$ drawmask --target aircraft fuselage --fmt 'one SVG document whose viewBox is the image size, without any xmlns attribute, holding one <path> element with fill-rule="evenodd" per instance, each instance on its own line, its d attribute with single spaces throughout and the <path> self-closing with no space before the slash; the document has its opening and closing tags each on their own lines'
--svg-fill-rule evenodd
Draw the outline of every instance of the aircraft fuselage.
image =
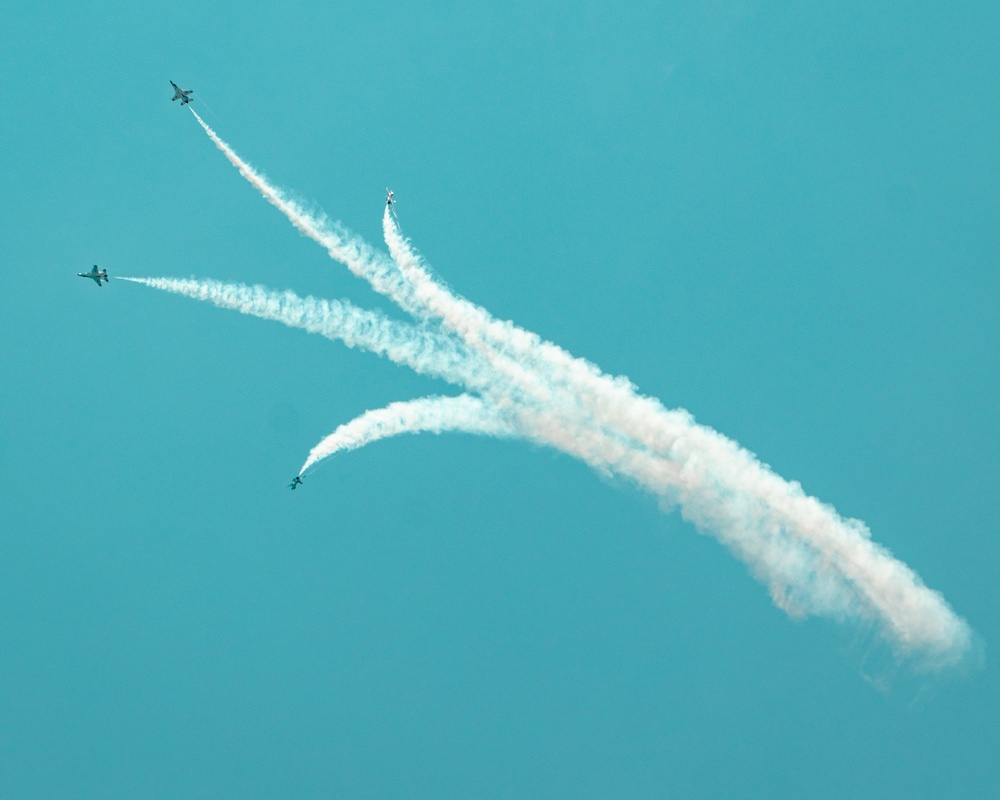
<svg viewBox="0 0 1000 800">
<path fill-rule="evenodd" d="M 102 285 L 101 281 L 108 282 L 107 270 L 103 269 L 100 269 L 95 265 L 90 272 L 84 273 L 76 273 L 80 277 L 89 278 L 95 280 L 99 287 Z"/>
<path fill-rule="evenodd" d="M 193 90 L 184 90 L 179 87 L 172 81 L 169 82 L 176 92 L 171 99 L 172 102 L 179 99 L 181 100 L 181 106 L 192 102 L 192 98 L 188 95 L 193 94 Z"/>
</svg>

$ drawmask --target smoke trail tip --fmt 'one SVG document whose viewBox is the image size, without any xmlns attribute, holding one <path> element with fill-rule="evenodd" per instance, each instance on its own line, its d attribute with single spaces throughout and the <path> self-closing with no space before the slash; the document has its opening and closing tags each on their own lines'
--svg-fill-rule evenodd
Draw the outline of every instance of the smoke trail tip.
<svg viewBox="0 0 1000 800">
<path fill-rule="evenodd" d="M 919 673 L 948 673 L 967 677 L 982 670 L 986 663 L 986 651 L 985 640 L 963 619 L 958 618 L 955 623 L 955 629 L 952 633 L 953 638 L 949 646 L 931 650 L 925 649 L 912 654 L 914 662 L 914 670 Z"/>
</svg>

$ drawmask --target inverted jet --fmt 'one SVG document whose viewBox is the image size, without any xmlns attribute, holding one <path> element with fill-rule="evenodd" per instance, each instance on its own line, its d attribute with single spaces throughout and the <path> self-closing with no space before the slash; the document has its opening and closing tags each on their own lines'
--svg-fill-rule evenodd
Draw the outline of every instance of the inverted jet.
<svg viewBox="0 0 1000 800">
<path fill-rule="evenodd" d="M 107 282 L 109 281 L 106 269 L 99 269 L 95 263 L 91 271 L 84 273 L 76 273 L 80 277 L 94 279 L 98 286 L 102 286 L 101 281 Z"/>
<path fill-rule="evenodd" d="M 396 222 L 397 226 L 399 224 L 398 217 L 396 213 L 395 206 L 396 200 L 395 200 L 393 191 L 387 187 L 386 190 L 386 207 L 388 212 Z"/>
<path fill-rule="evenodd" d="M 179 99 L 181 100 L 181 106 L 182 106 L 193 101 L 190 96 L 193 92 L 193 90 L 186 90 L 179 88 L 171 79 L 170 83 L 176 92 L 171 99 L 172 102 Z"/>
<path fill-rule="evenodd" d="M 297 475 L 289 485 L 289 488 L 294 491 L 296 487 L 303 484 L 301 477 Z"/>
</svg>

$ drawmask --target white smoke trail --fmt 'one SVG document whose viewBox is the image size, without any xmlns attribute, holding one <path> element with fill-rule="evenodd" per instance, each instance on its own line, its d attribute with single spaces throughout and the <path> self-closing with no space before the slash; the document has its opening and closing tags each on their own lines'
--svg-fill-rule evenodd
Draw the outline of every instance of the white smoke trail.
<svg viewBox="0 0 1000 800">
<path fill-rule="evenodd" d="M 680 501 L 688 518 L 697 518 L 699 506 L 706 504 L 704 498 L 680 497 L 670 489 L 686 482 L 677 463 L 631 447 L 597 430 L 577 427 L 557 414 L 535 411 L 510 414 L 509 420 L 480 400 L 465 395 L 455 398 L 424 398 L 370 411 L 342 426 L 312 449 L 299 474 L 330 455 L 403 433 L 455 430 L 505 437 L 520 436 L 576 456 L 601 472 L 626 476 L 670 502 Z M 780 524 L 770 525 L 764 517 L 774 513 L 763 504 L 748 503 L 746 497 L 716 497 L 708 503 L 719 536 L 737 524 L 741 529 L 734 541 L 721 537 L 769 584 L 774 601 L 792 615 L 822 614 L 839 618 L 871 619 L 877 616 L 864 607 L 841 576 L 817 563 L 818 554 L 805 540 L 790 534 Z M 868 576 L 868 584 L 891 586 L 896 599 L 918 621 L 916 628 L 904 618 L 887 632 L 906 650 L 919 650 L 929 664 L 942 664 L 955 656 L 955 633 L 947 624 L 935 626 L 933 620 L 947 620 L 948 610 L 937 595 L 924 589 L 906 567 L 892 560 L 884 550 L 868 542 L 867 561 L 878 565 L 884 574 Z M 960 650 L 968 643 L 959 635 Z M 808 584 L 803 584 L 803 572 L 809 576 Z"/>
<path fill-rule="evenodd" d="M 516 333 L 516 325 L 499 323 L 484 309 L 461 297 L 455 295 L 432 277 L 402 234 L 395 216 L 387 205 L 383 215 L 383 234 L 392 258 L 412 290 L 413 305 L 409 310 L 417 316 L 442 322 L 445 328 L 457 334 L 470 349 L 480 354 L 493 369 L 498 379 L 504 377 L 503 388 L 513 387 L 519 394 L 518 400 L 547 405 L 553 402 L 551 383 L 500 350 L 496 345 L 503 342 L 502 338 L 489 339 L 484 335 L 498 327 L 502 327 L 507 338 Z"/>
<path fill-rule="evenodd" d="M 475 389 L 484 383 L 483 370 L 464 346 L 438 334 L 390 319 L 382 314 L 362 309 L 346 301 L 302 298 L 290 291 L 275 292 L 264 287 L 228 283 L 212 280 L 122 277 L 120 279 L 204 301 L 248 315 L 276 321 L 342 342 L 349 347 L 362 349 L 382 355 L 419 373 L 440 378 Z"/>
<path fill-rule="evenodd" d="M 785 481 L 734 442 L 698 423 L 684 410 L 667 410 L 657 399 L 641 396 L 627 379 L 605 376 L 597 367 L 511 323 L 496 320 L 483 309 L 451 293 L 428 273 L 387 212 L 383 220 L 384 236 L 396 263 L 390 266 L 358 240 L 346 241 L 325 229 L 325 222 L 309 215 L 245 164 L 198 118 L 207 133 L 245 177 L 299 228 L 406 310 L 423 319 L 435 321 L 459 339 L 463 355 L 452 367 L 472 369 L 475 380 L 448 375 L 449 366 L 443 363 L 436 374 L 485 394 L 490 406 L 504 405 L 503 417 L 513 433 L 574 455 L 602 472 L 626 476 L 674 506 L 700 529 L 719 538 L 769 587 L 775 603 L 793 615 L 821 614 L 839 619 L 860 619 L 874 624 L 901 654 L 917 657 L 929 668 L 958 663 L 970 649 L 972 632 L 937 593 L 928 589 L 914 572 L 873 541 L 862 522 L 842 519 L 834 509 L 805 494 L 797 483 Z M 376 415 L 349 423 L 352 439 L 340 428 L 331 437 L 330 452 L 361 435 L 366 430 L 422 430 L 416 417 L 397 414 L 396 428 Z M 448 426 L 449 414 L 440 412 L 436 424 Z M 421 359 L 399 360 L 412 366 Z"/>
<path fill-rule="evenodd" d="M 383 226 L 395 263 L 387 264 L 384 258 L 361 239 L 344 231 L 332 230 L 328 219 L 311 213 L 270 182 L 234 151 L 193 109 L 189 107 L 197 121 L 216 146 L 239 172 L 269 202 L 281 211 L 298 230 L 325 248 L 332 259 L 346 265 L 353 274 L 368 281 L 375 291 L 393 300 L 404 310 L 419 316 L 427 316 L 428 311 L 439 316 L 470 345 L 482 334 L 492 334 L 492 344 L 501 342 L 514 345 L 516 354 L 524 355 L 539 344 L 539 338 L 510 323 L 500 323 L 478 306 L 453 295 L 438 285 L 420 265 L 419 261 L 404 242 L 396 224 L 389 222 L 390 208 L 386 206 Z M 523 369 L 519 380 L 514 383 L 522 392 L 532 383 L 531 378 Z M 518 373 L 517 364 L 507 363 L 505 371 Z M 535 391 L 547 391 L 535 381 Z M 489 357 L 495 367 L 500 359 Z"/>
<path fill-rule="evenodd" d="M 508 322 L 499 322 L 481 308 L 453 295 L 434 281 L 405 243 L 396 225 L 384 221 L 387 242 L 398 260 L 397 264 L 389 264 L 358 237 L 330 230 L 328 220 L 313 215 L 279 189 L 270 184 L 267 179 L 239 157 L 193 109 L 189 107 L 199 124 L 217 147 L 248 181 L 300 231 L 324 247 L 332 258 L 346 265 L 354 274 L 367 280 L 377 292 L 391 298 L 403 309 L 419 316 L 438 315 L 448 328 L 456 332 L 470 345 L 481 338 L 510 352 L 513 356 L 541 358 L 564 374 L 577 391 L 587 389 L 591 395 L 588 406 L 612 411 L 615 416 L 622 417 L 621 407 L 635 401 L 634 388 L 625 378 L 607 378 L 594 365 L 573 357 L 560 348 Z M 538 381 L 533 381 L 522 369 L 521 389 L 533 382 L 537 392 Z M 608 389 L 617 390 L 617 397 L 609 405 L 606 396 Z M 675 431 L 659 449 L 669 448 L 676 435 Z M 659 411 L 670 413 L 653 400 Z M 508 371 L 518 371 L 516 367 L 508 367 Z"/>
<path fill-rule="evenodd" d="M 356 449 L 376 441 L 406 433 L 457 431 L 497 437 L 516 436 L 516 430 L 503 416 L 499 410 L 478 398 L 464 394 L 456 397 L 429 397 L 408 401 L 394 402 L 383 408 L 368 411 L 347 423 L 341 425 L 312 449 L 299 471 L 300 476 L 318 462 L 338 452 Z"/>
<path fill-rule="evenodd" d="M 682 468 L 657 488 L 630 468 L 616 469 L 680 506 L 683 516 L 728 545 L 770 589 L 774 602 L 793 615 L 818 614 L 874 620 L 902 650 L 921 650 L 929 661 L 948 660 L 967 650 L 972 637 L 967 625 L 953 613 L 939 594 L 928 590 L 914 572 L 871 541 L 867 528 L 859 521 L 842 519 L 832 508 L 806 495 L 798 484 L 786 482 L 729 439 L 695 422 L 686 412 L 666 410 L 658 401 L 640 396 L 629 382 L 604 376 L 596 367 L 509 323 L 498 322 L 466 300 L 456 297 L 432 278 L 403 239 L 395 222 L 387 215 L 382 219 L 386 242 L 403 275 L 414 285 L 417 301 L 475 350 L 488 343 L 533 365 L 550 390 L 549 398 L 564 400 L 563 416 L 586 414 L 588 423 L 619 432 L 648 450 L 674 458 Z M 613 437 L 603 437 L 604 445 L 616 450 L 620 443 Z M 619 460 L 605 451 L 601 458 L 612 464 Z M 557 390 L 562 385 L 572 390 L 570 397 Z"/>
<path fill-rule="evenodd" d="M 564 413 L 576 413 L 588 418 L 592 424 L 605 425 L 605 421 L 620 435 L 629 436 L 638 444 L 649 448 L 649 424 L 638 426 L 630 424 L 637 405 L 647 413 L 666 415 L 659 421 L 668 423 L 672 435 L 664 448 L 663 443 L 653 443 L 658 452 L 667 452 L 674 439 L 691 419 L 687 412 L 669 411 L 656 401 L 650 401 L 638 395 L 634 386 L 625 378 L 607 376 L 595 366 L 509 321 L 499 321 L 484 309 L 453 293 L 436 281 L 402 235 L 397 222 L 387 211 L 383 216 L 383 234 L 391 255 L 413 290 L 416 307 L 413 312 L 425 317 L 440 320 L 444 328 L 455 333 L 472 349 L 483 353 L 493 366 L 513 379 L 515 383 L 544 403 L 551 401 L 554 392 L 561 391 Z"/>
<path fill-rule="evenodd" d="M 972 634 L 938 594 L 927 589 L 913 572 L 869 539 L 863 524 L 839 518 L 832 509 L 805 495 L 797 484 L 786 483 L 727 438 L 676 413 L 686 430 L 667 457 L 633 446 L 603 426 L 587 425 L 556 402 L 547 407 L 523 406 L 506 408 L 503 416 L 477 415 L 481 401 L 465 398 L 441 403 L 421 418 L 415 406 L 380 411 L 338 430 L 312 452 L 303 469 L 351 441 L 353 447 L 406 430 L 478 429 L 491 435 L 518 435 L 578 457 L 599 471 L 623 476 L 681 508 L 683 516 L 730 547 L 770 589 L 776 603 L 793 615 L 816 614 L 873 621 L 901 652 L 919 656 L 932 667 L 957 662 L 968 649 Z M 385 355 L 420 372 L 470 384 L 483 383 L 469 367 L 460 345 L 345 304 L 270 292 L 262 288 L 191 280 L 129 279 L 321 334 Z"/>
<path fill-rule="evenodd" d="M 392 299 L 405 310 L 409 310 L 411 290 L 401 279 L 396 266 L 358 237 L 334 225 L 324 216 L 316 216 L 275 186 L 250 165 L 239 157 L 194 110 L 190 109 L 198 122 L 216 146 L 248 182 L 257 189 L 264 198 L 273 205 L 302 233 L 324 247 L 331 258 L 345 265 L 353 274 L 366 280 L 379 293 Z"/>
</svg>

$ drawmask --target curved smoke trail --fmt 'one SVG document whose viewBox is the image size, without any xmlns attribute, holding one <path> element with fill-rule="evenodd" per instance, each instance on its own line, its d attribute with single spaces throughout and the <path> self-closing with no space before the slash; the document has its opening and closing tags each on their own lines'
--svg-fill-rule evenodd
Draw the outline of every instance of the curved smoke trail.
<svg viewBox="0 0 1000 800">
<path fill-rule="evenodd" d="M 345 265 L 353 274 L 364 279 L 379 293 L 388 297 L 408 311 L 410 288 L 401 278 L 395 265 L 361 239 L 336 224 L 331 224 L 324 215 L 318 216 L 308 211 L 285 192 L 269 183 L 266 178 L 236 154 L 191 107 L 191 112 L 212 141 L 247 181 L 259 191 L 265 199 L 281 211 L 298 230 L 324 247 L 331 258 Z"/>
<path fill-rule="evenodd" d="M 626 378 L 607 376 L 594 365 L 511 323 L 499 320 L 434 279 L 386 210 L 382 227 L 392 261 L 354 237 L 333 230 L 325 219 L 307 212 L 236 156 L 230 147 L 198 117 L 207 134 L 246 179 L 302 231 L 326 248 L 330 255 L 422 322 L 420 328 L 384 319 L 360 322 L 366 312 L 348 305 L 211 282 L 143 281 L 151 285 L 328 335 L 383 354 L 422 373 L 435 375 L 480 395 L 414 400 L 371 411 L 340 427 L 312 450 L 303 471 L 330 454 L 405 432 L 461 430 L 496 436 L 517 436 L 561 450 L 606 473 L 624 476 L 681 511 L 682 516 L 729 547 L 769 589 L 774 602 L 792 616 L 819 615 L 874 624 L 901 655 L 915 657 L 926 669 L 958 664 L 971 649 L 972 632 L 938 593 L 927 588 L 916 573 L 875 542 L 862 522 L 841 518 L 833 508 L 806 494 L 798 484 L 782 479 L 743 447 L 708 427 L 697 424 L 687 411 L 666 409 L 658 400 L 641 395 Z"/>
<path fill-rule="evenodd" d="M 383 408 L 366 411 L 355 419 L 341 425 L 312 449 L 299 471 L 300 476 L 320 461 L 339 452 L 356 449 L 379 440 L 407 433 L 456 431 L 496 437 L 510 437 L 516 435 L 515 429 L 503 416 L 500 410 L 473 396 L 464 394 L 456 397 L 430 397 L 392 403 Z"/>
<path fill-rule="evenodd" d="M 682 468 L 659 486 L 651 486 L 630 468 L 618 470 L 678 504 L 684 517 L 706 532 L 713 533 L 750 566 L 755 575 L 769 586 L 774 602 L 790 613 L 881 618 L 890 637 L 909 647 L 919 641 L 936 657 L 969 647 L 970 631 L 952 614 L 941 596 L 927 589 L 915 573 L 873 542 L 863 522 L 842 519 L 833 508 L 805 495 L 798 484 L 784 481 L 742 448 L 715 431 L 696 424 L 687 413 L 670 412 L 655 401 L 639 396 L 630 384 L 601 374 L 595 367 L 507 323 L 498 322 L 466 300 L 454 296 L 432 278 L 403 239 L 394 220 L 386 213 L 382 221 L 386 242 L 403 275 L 413 283 L 419 302 L 473 349 L 482 342 L 506 344 L 514 354 L 529 357 L 551 388 L 560 385 L 572 388 L 572 408 L 565 409 L 567 414 L 577 412 L 581 403 L 593 423 L 622 432 L 655 453 L 671 456 Z"/>
</svg>

